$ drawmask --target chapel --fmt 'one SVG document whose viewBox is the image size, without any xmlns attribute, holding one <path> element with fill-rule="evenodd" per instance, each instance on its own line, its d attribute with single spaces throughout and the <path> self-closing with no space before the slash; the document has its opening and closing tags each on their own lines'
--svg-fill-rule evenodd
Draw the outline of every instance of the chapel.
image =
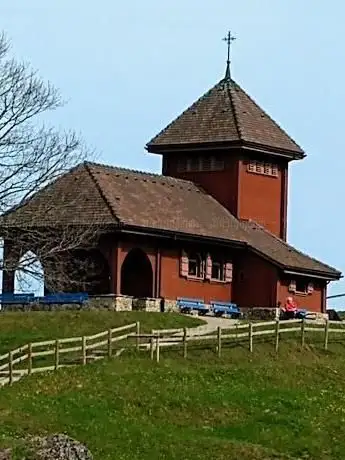
<svg viewBox="0 0 345 460">
<path fill-rule="evenodd" d="M 160 175 L 88 162 L 82 163 L 36 194 L 31 199 L 7 214 L 7 225 L 15 227 L 45 202 L 50 202 L 50 210 L 44 213 L 44 225 L 86 225 L 95 217 L 104 229 L 93 251 L 94 256 L 102 266 L 99 276 L 88 289 L 90 295 L 109 294 L 172 300 L 183 297 L 232 302 L 243 308 L 258 307 L 275 308 L 279 302 L 284 303 L 288 296 L 294 296 L 299 306 L 315 312 L 326 312 L 327 284 L 340 278 L 341 274 L 338 270 L 298 250 L 287 242 L 287 221 L 289 170 L 290 162 L 303 160 L 306 155 L 302 148 L 232 79 L 228 60 L 225 76 L 215 85 L 147 143 L 147 152 L 162 157 L 162 171 Z M 3 275 L 3 292 L 14 292 L 14 273 L 8 270 Z M 15 241 L 6 240 L 5 245 L 5 258 L 15 246 Z"/>
</svg>

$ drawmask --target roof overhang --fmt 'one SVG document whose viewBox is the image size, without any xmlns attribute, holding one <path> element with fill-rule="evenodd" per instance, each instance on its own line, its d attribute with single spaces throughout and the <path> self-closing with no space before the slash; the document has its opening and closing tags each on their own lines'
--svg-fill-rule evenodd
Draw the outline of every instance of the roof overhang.
<svg viewBox="0 0 345 460">
<path fill-rule="evenodd" d="M 305 158 L 306 154 L 301 150 L 291 151 L 258 144 L 245 141 L 224 141 L 220 142 L 173 144 L 152 144 L 148 143 L 145 148 L 150 153 L 158 154 L 178 152 L 189 152 L 207 150 L 224 150 L 239 149 L 274 156 L 291 160 L 299 160 Z"/>
<path fill-rule="evenodd" d="M 230 246 L 234 248 L 241 248 L 246 247 L 247 243 L 243 241 L 234 240 L 217 238 L 207 236 L 185 233 L 161 229 L 157 229 L 146 227 L 142 227 L 131 225 L 124 225 L 118 228 L 117 233 L 132 235 L 139 235 L 157 238 L 173 240 L 177 241 L 210 243 L 214 245 L 226 246 Z"/>
<path fill-rule="evenodd" d="M 283 270 L 284 274 L 288 275 L 305 276 L 311 278 L 323 279 L 327 281 L 334 281 L 338 280 L 344 276 L 339 272 L 339 274 L 338 275 L 334 274 L 335 275 L 318 272 L 320 273 L 303 270 L 304 269 L 298 270 L 294 269 L 294 270 L 284 269 L 286 270 Z"/>
<path fill-rule="evenodd" d="M 249 250 L 258 256 L 266 260 L 280 269 L 283 273 L 287 275 L 304 276 L 311 278 L 319 279 L 323 279 L 329 281 L 335 281 L 341 279 L 343 276 L 341 272 L 333 271 L 335 272 L 323 272 L 310 270 L 303 268 L 289 267 L 285 266 L 274 259 L 268 256 L 264 253 L 250 245 L 248 247 Z"/>
</svg>

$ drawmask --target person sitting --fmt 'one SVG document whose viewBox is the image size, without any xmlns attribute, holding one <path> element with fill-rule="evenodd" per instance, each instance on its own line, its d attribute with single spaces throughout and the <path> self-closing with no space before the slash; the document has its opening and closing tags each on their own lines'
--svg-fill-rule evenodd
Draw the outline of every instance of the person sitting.
<svg viewBox="0 0 345 460">
<path fill-rule="evenodd" d="M 295 318 L 297 311 L 298 310 L 296 302 L 294 301 L 292 297 L 287 297 L 285 305 L 283 310 L 285 314 L 284 316 L 288 319 L 292 319 Z"/>
</svg>

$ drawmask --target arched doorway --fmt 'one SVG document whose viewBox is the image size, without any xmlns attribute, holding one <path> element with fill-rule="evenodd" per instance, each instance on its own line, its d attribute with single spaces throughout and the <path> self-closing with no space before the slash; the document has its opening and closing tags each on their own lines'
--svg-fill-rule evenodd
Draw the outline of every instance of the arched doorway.
<svg viewBox="0 0 345 460">
<path fill-rule="evenodd" d="M 33 293 L 38 296 L 44 295 L 44 270 L 42 265 L 35 253 L 31 251 L 28 251 L 20 258 L 17 269 L 15 272 L 14 285 L 14 293 Z"/>
<path fill-rule="evenodd" d="M 153 272 L 151 263 L 145 252 L 138 248 L 139 249 L 132 249 L 127 255 L 121 267 L 121 294 L 132 296 L 138 298 L 148 297 L 149 298 L 153 297 Z"/>
<path fill-rule="evenodd" d="M 73 256 L 69 266 L 69 282 L 71 290 L 88 292 L 89 295 L 94 295 L 109 294 L 111 291 L 111 281 L 110 270 L 108 262 L 99 249 L 92 249 L 90 250 L 77 250 L 73 252 Z"/>
</svg>

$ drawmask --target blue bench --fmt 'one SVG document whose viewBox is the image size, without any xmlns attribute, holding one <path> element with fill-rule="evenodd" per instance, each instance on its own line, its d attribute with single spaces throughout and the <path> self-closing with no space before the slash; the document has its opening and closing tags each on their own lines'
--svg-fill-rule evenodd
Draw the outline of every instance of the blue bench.
<svg viewBox="0 0 345 460">
<path fill-rule="evenodd" d="M 194 310 L 198 312 L 200 315 L 204 315 L 209 312 L 209 308 L 207 307 L 202 299 L 184 298 L 177 298 L 177 304 L 180 309 L 181 313 L 190 313 Z"/>
<path fill-rule="evenodd" d="M 35 296 L 33 293 L 20 293 L 16 294 L 12 293 L 3 293 L 1 294 L 0 295 L 0 303 L 3 304 L 19 304 L 24 305 L 29 304 L 34 302 Z"/>
<path fill-rule="evenodd" d="M 81 304 L 85 303 L 88 299 L 88 293 L 58 293 L 56 294 L 49 294 L 42 297 L 36 297 L 35 300 L 37 303 L 46 304 Z"/>
<path fill-rule="evenodd" d="M 219 317 L 224 315 L 224 314 L 228 315 L 232 318 L 240 318 L 241 316 L 241 312 L 239 308 L 236 304 L 228 302 L 215 301 L 211 301 L 211 310 L 214 314 L 214 315 Z"/>
</svg>

